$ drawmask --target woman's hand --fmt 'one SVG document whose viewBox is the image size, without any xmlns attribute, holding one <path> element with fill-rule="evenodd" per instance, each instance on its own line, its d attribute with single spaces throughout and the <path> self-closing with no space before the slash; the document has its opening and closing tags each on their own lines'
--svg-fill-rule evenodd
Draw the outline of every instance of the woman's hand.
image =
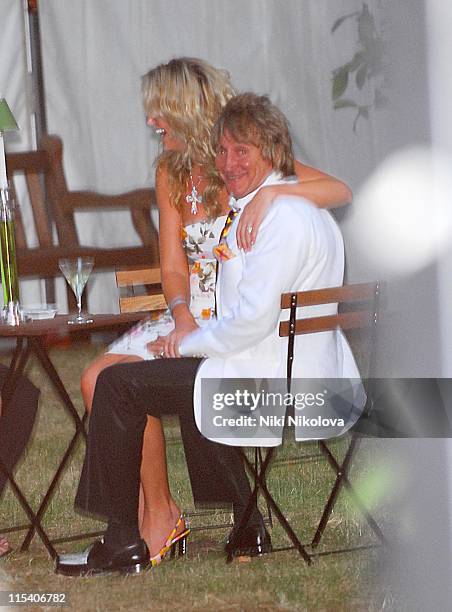
<svg viewBox="0 0 452 612">
<path fill-rule="evenodd" d="M 352 201 L 352 192 L 345 183 L 315 168 L 295 162 L 295 172 L 299 182 L 290 182 L 262 187 L 247 205 L 240 218 L 237 230 L 237 245 L 245 251 L 250 251 L 255 242 L 258 230 L 272 203 L 278 195 L 295 196 L 307 199 L 319 208 L 330 208 L 344 205 Z"/>
<path fill-rule="evenodd" d="M 156 356 L 162 358 L 180 358 L 179 349 L 180 343 L 185 336 L 199 328 L 194 319 L 190 319 L 180 323 L 177 323 L 175 329 L 170 332 L 167 336 L 159 336 L 155 341 L 148 343 L 147 348 L 151 352 Z"/>
<path fill-rule="evenodd" d="M 246 252 L 250 251 L 255 242 L 258 230 L 261 224 L 278 192 L 273 186 L 266 186 L 261 188 L 251 201 L 247 204 L 240 218 L 236 234 L 238 247 Z"/>
</svg>

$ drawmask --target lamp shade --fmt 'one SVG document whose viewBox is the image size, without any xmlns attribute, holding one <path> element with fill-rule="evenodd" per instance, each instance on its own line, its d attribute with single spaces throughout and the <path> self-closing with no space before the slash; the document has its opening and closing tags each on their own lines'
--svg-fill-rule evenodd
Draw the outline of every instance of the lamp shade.
<svg viewBox="0 0 452 612">
<path fill-rule="evenodd" d="M 0 98 L 0 132 L 2 132 L 19 129 L 14 117 L 7 103 L 5 98 Z"/>
</svg>

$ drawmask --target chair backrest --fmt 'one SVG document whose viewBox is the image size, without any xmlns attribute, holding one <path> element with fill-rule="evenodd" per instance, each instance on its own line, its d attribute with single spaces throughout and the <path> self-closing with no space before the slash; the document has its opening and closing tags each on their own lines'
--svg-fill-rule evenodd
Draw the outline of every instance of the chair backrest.
<svg viewBox="0 0 452 612">
<path fill-rule="evenodd" d="M 379 295 L 380 291 L 378 282 L 345 285 L 336 287 L 289 293 L 281 294 L 281 309 L 290 309 L 289 320 L 281 322 L 279 328 L 279 336 L 288 338 L 287 379 L 291 379 L 294 354 L 294 343 L 296 335 L 330 331 L 340 329 L 345 332 L 367 328 L 369 332 L 368 342 L 369 348 L 368 362 L 366 375 L 369 379 L 374 374 L 376 342 L 376 328 L 377 324 Z M 308 317 L 297 316 L 297 307 L 304 306 L 322 305 L 325 304 L 338 304 L 338 312 L 332 315 Z"/>
<path fill-rule="evenodd" d="M 49 170 L 49 161 L 46 152 L 42 150 L 18 153 L 13 153 L 6 156 L 8 176 L 11 181 L 11 186 L 14 192 L 16 203 L 19 203 L 15 188 L 14 177 L 18 175 L 23 175 L 25 180 L 30 200 L 34 224 L 39 245 L 43 247 L 53 246 L 52 229 L 52 225 L 46 200 L 43 189 L 43 177 Z M 16 247 L 20 250 L 25 250 L 27 246 L 26 236 L 21 213 L 21 206 L 15 212 Z"/>
<path fill-rule="evenodd" d="M 154 267 L 145 269 L 131 270 L 116 270 L 116 279 L 117 285 L 120 290 L 126 290 L 126 296 L 120 295 L 119 304 L 121 312 L 151 311 L 160 310 L 167 308 L 166 301 L 162 291 L 161 282 L 161 272 L 160 267 Z"/>
<path fill-rule="evenodd" d="M 41 146 L 46 153 L 49 163 L 49 170 L 46 175 L 46 187 L 52 208 L 58 234 L 60 241 L 65 240 L 72 246 L 79 245 L 74 216 L 76 211 L 100 211 L 129 210 L 135 229 L 141 240 L 142 244 L 147 250 L 147 262 L 158 262 L 158 235 L 152 224 L 150 214 L 152 204 L 155 200 L 154 190 L 147 188 L 140 189 L 117 195 L 104 195 L 89 191 L 68 191 L 63 169 L 63 145 L 61 139 L 55 136 L 46 136 L 41 139 Z"/>
<path fill-rule="evenodd" d="M 49 277 L 58 274 L 58 259 L 75 257 L 79 255 L 94 255 L 96 269 L 114 268 L 120 265 L 132 267 L 157 264 L 159 260 L 158 249 L 158 234 L 151 221 L 151 208 L 156 198 L 153 189 L 141 189 L 118 195 L 103 195 L 88 191 L 68 191 L 63 168 L 63 144 L 57 136 L 44 136 L 37 151 L 7 154 L 6 159 L 8 176 L 13 186 L 15 177 L 24 176 L 31 204 L 33 220 L 38 243 L 37 247 L 28 247 L 24 227 L 19 208 L 16 212 L 16 239 L 19 274 L 23 276 Z M 130 211 L 133 224 L 142 242 L 141 246 L 105 248 L 81 246 L 75 225 L 75 212 L 84 210 L 94 212 L 124 210 Z M 54 239 L 54 227 L 56 231 L 56 239 Z"/>
</svg>

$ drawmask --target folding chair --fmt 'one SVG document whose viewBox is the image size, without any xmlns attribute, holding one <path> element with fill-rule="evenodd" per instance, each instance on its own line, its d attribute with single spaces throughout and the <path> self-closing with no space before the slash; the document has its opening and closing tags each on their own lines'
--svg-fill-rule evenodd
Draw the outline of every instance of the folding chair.
<svg viewBox="0 0 452 612">
<path fill-rule="evenodd" d="M 290 385 L 294 355 L 295 335 L 324 332 L 339 329 L 345 332 L 368 329 L 368 352 L 367 377 L 362 381 L 367 398 L 362 416 L 368 416 L 372 408 L 373 394 L 373 379 L 375 368 L 376 341 L 379 295 L 379 282 L 357 284 L 295 293 L 283 294 L 281 302 L 282 309 L 290 309 L 289 320 L 280 324 L 280 336 L 288 338 L 287 378 Z M 337 476 L 322 513 L 320 521 L 311 544 L 315 548 L 319 544 L 341 490 L 345 486 L 354 502 L 381 543 L 385 542 L 384 536 L 376 522 L 354 490 L 347 475 L 353 458 L 358 448 L 360 438 L 358 432 L 352 431 L 350 441 L 342 461 L 338 461 L 327 442 L 323 440 L 318 441 L 320 450 Z M 301 306 L 311 306 L 337 302 L 339 311 L 337 315 L 297 319 L 297 308 Z"/>
<path fill-rule="evenodd" d="M 280 323 L 279 336 L 288 338 L 287 367 L 287 388 L 290 393 L 294 358 L 295 335 L 308 334 L 339 330 L 346 331 L 367 328 L 369 349 L 368 377 L 363 382 L 367 400 L 362 414 L 370 413 L 372 405 L 372 377 L 374 370 L 379 287 L 378 283 L 363 283 L 354 285 L 283 294 L 281 298 L 281 306 L 283 310 L 289 309 L 289 320 Z M 348 473 L 352 459 L 358 447 L 359 438 L 357 432 L 352 432 L 350 443 L 342 461 L 337 460 L 326 441 L 320 440 L 318 444 L 322 455 L 326 457 L 336 476 L 335 482 L 324 508 L 317 530 L 311 543 L 311 547 L 316 547 L 320 541 L 342 487 L 346 487 L 355 503 L 382 544 L 386 540 L 377 524 L 354 491 L 349 479 Z M 268 489 L 266 479 L 267 472 L 276 451 L 275 446 L 266 450 L 265 457 L 259 466 L 253 466 L 242 449 L 237 448 L 256 484 L 240 525 L 237 530 L 237 541 L 240 536 L 240 530 L 247 522 L 260 491 L 288 536 L 292 544 L 291 548 L 295 548 L 307 563 L 310 563 L 312 554 L 308 554 L 306 549 L 287 520 Z M 342 307 L 342 311 L 332 315 L 303 318 L 297 315 L 297 309 L 302 306 L 322 305 L 323 304 L 337 304 Z M 287 550 L 286 546 L 275 550 Z"/>
</svg>

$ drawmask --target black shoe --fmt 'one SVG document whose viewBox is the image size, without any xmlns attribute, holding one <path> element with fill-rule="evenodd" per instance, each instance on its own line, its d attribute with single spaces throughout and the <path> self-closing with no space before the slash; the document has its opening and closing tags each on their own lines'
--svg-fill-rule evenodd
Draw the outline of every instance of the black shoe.
<svg viewBox="0 0 452 612">
<path fill-rule="evenodd" d="M 253 525 L 243 529 L 239 537 L 237 539 L 237 532 L 236 528 L 233 529 L 225 545 L 225 551 L 228 555 L 228 559 L 239 556 L 258 556 L 272 551 L 272 545 L 270 535 L 263 525 Z"/>
<path fill-rule="evenodd" d="M 85 551 L 79 554 L 74 554 L 60 555 L 57 559 L 55 569 L 55 573 L 67 576 L 75 576 L 96 575 L 114 572 L 118 572 L 126 574 L 133 574 L 138 573 L 150 566 L 150 558 L 148 549 L 146 544 L 141 538 L 137 541 L 117 549 L 109 546 L 102 540 L 96 542 Z"/>
</svg>

